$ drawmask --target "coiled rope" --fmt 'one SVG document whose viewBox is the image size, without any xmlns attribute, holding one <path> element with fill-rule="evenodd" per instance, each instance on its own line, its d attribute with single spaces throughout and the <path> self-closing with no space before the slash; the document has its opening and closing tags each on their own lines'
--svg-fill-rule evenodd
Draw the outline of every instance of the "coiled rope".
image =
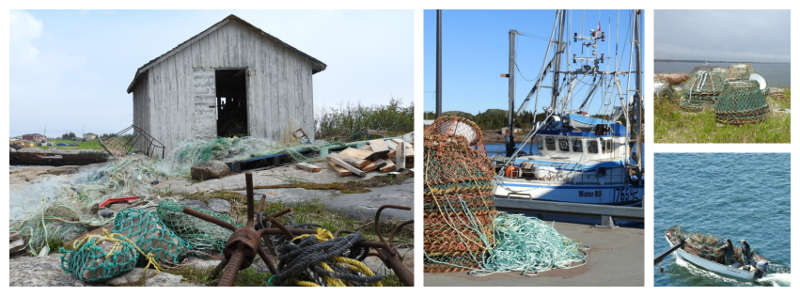
<svg viewBox="0 0 800 296">
<path fill-rule="evenodd" d="M 279 247 L 279 273 L 273 275 L 268 281 L 268 285 L 280 285 L 290 279 L 294 280 L 293 284 L 301 286 L 381 286 L 382 275 L 377 275 L 360 261 L 346 256 L 350 255 L 354 257 L 363 254 L 363 250 L 354 249 L 355 243 L 364 240 L 363 236 L 358 232 L 342 237 L 335 238 L 331 232 L 321 228 L 316 228 L 317 233 L 297 236 Z"/>
</svg>

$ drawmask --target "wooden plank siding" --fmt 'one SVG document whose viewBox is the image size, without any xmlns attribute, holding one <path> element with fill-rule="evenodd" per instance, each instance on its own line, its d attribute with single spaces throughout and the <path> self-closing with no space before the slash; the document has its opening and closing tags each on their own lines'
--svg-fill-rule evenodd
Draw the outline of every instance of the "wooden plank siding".
<svg viewBox="0 0 800 296">
<path fill-rule="evenodd" d="M 168 153 L 187 138 L 207 138 L 216 136 L 216 109 L 207 107 L 216 105 L 214 70 L 247 68 L 248 129 L 250 136 L 265 138 L 284 143 L 296 141 L 291 134 L 300 127 L 312 138 L 314 133 L 312 83 L 312 63 L 306 56 L 264 37 L 253 30 L 238 22 L 229 22 L 149 68 L 145 76 L 137 80 L 133 86 L 134 99 L 134 124 L 144 129 L 165 145 Z"/>
</svg>

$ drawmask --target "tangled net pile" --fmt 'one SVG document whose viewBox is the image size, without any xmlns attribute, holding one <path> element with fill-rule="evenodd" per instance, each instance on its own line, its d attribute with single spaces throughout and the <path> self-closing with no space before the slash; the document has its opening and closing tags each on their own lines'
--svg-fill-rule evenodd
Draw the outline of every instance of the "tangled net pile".
<svg viewBox="0 0 800 296">
<path fill-rule="evenodd" d="M 770 111 L 769 105 L 763 93 L 759 88 L 758 82 L 751 80 L 735 80 L 726 83 L 718 100 L 714 106 L 717 121 L 720 122 L 734 124 L 741 124 L 761 121 L 765 120 L 766 116 Z"/>
<path fill-rule="evenodd" d="M 171 170 L 177 174 L 182 175 L 188 174 L 192 165 L 202 162 L 206 162 L 211 160 L 230 161 L 241 160 L 259 156 L 281 153 L 286 153 L 298 162 L 310 160 L 299 151 L 311 149 L 317 151 L 326 146 L 335 145 L 318 141 L 314 144 L 301 144 L 288 146 L 284 145 L 279 145 L 271 141 L 265 139 L 248 137 L 238 138 L 233 138 L 218 138 L 211 140 L 203 140 L 195 139 L 184 143 L 170 155 L 169 161 L 172 166 Z"/>
<path fill-rule="evenodd" d="M 485 151 L 478 151 L 470 147 L 476 145 L 483 148 L 482 135 L 476 124 L 468 120 L 456 117 L 441 117 L 425 130 L 424 145 L 425 172 L 424 209 L 424 230 L 425 272 L 445 272 L 478 269 L 485 253 L 494 243 L 492 220 L 496 214 L 492 196 L 494 171 Z M 470 141 L 463 135 L 466 131 Z"/>
<path fill-rule="evenodd" d="M 131 196 L 140 196 L 139 202 L 145 204 L 149 202 L 148 198 L 152 198 L 152 185 L 167 174 L 159 169 L 155 160 L 139 155 L 113 161 L 102 167 L 87 171 L 72 179 L 62 176 L 50 177 L 18 191 L 11 191 L 11 232 L 18 232 L 25 237 L 28 245 L 27 250 L 30 254 L 49 254 L 48 241 L 69 241 L 91 228 L 108 224 L 112 220 L 99 218 L 93 209 L 97 204 L 110 197 Z"/>
<path fill-rule="evenodd" d="M 180 237 L 189 243 L 194 250 L 211 253 L 221 253 L 233 231 L 210 222 L 182 213 L 185 206 L 173 201 L 166 200 L 159 203 L 156 212 L 159 218 L 172 230 Z M 238 227 L 242 226 L 234 222 L 230 216 L 205 209 L 189 207 L 194 210 L 227 222 Z"/>
<path fill-rule="evenodd" d="M 152 265 L 158 271 L 160 265 L 178 265 L 191 247 L 162 223 L 154 213 L 145 210 L 127 209 L 119 212 L 115 218 L 112 230 L 104 235 L 89 235 L 75 242 L 72 250 L 60 249 L 62 270 L 85 282 L 101 282 L 128 272 L 134 268 L 139 261 L 147 262 L 146 268 Z"/>
<path fill-rule="evenodd" d="M 381 286 L 382 275 L 377 275 L 362 262 L 368 250 L 356 247 L 355 244 L 364 239 L 359 231 L 342 237 L 335 238 L 331 232 L 318 227 L 314 235 L 308 234 L 297 236 L 289 240 L 285 240 L 278 245 L 279 259 L 279 273 L 272 275 L 268 281 L 268 285 L 280 285 L 291 284 L 301 286 Z"/>
<path fill-rule="evenodd" d="M 681 85 L 681 95 L 685 98 L 680 103 L 680 107 L 686 110 L 695 112 L 702 111 L 704 104 L 713 104 L 717 99 L 723 86 L 727 70 L 723 68 L 715 68 L 711 69 L 703 68 L 697 68 L 688 80 Z"/>
<path fill-rule="evenodd" d="M 553 269 L 569 269 L 585 265 L 589 248 L 575 242 L 558 232 L 552 225 L 535 218 L 531 218 L 518 214 L 499 214 L 494 221 L 497 245 L 490 250 L 482 269 L 473 272 L 473 274 L 482 275 L 500 272 L 515 271 L 527 276 L 533 275 Z"/>
</svg>

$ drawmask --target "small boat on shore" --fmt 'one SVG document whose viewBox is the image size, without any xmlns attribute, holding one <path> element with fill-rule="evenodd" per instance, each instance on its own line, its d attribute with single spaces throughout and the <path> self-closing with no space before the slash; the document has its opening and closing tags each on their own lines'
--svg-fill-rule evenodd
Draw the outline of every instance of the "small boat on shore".
<svg viewBox="0 0 800 296">
<path fill-rule="evenodd" d="M 743 281 L 755 281 L 764 276 L 768 271 L 768 261 L 764 258 L 750 251 L 743 251 L 750 254 L 744 257 L 746 262 L 740 259 L 733 260 L 728 264 L 724 264 L 726 260 L 719 256 L 724 256 L 725 243 L 709 235 L 694 233 L 685 233 L 680 227 L 674 226 L 665 232 L 665 237 L 671 248 L 685 242 L 683 246 L 675 250 L 673 254 L 678 258 L 700 268 L 710 271 L 723 276 Z M 741 258 L 742 248 L 734 248 L 730 250 L 735 256 Z"/>
</svg>

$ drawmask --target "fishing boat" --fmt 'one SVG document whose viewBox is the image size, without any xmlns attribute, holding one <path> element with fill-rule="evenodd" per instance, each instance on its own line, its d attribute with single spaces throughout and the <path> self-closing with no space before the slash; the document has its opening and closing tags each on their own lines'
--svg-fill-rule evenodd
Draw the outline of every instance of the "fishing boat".
<svg viewBox="0 0 800 296">
<path fill-rule="evenodd" d="M 707 270 L 726 277 L 744 281 L 754 281 L 762 277 L 768 270 L 768 262 L 763 257 L 757 256 L 758 260 L 752 264 L 744 264 L 738 263 L 727 265 L 702 257 L 687 251 L 686 247 L 682 246 L 672 253 L 678 258 L 702 269 Z M 665 233 L 665 237 L 671 248 L 677 246 L 685 236 L 679 228 L 672 227 Z"/>
<path fill-rule="evenodd" d="M 495 198 L 533 199 L 590 204 L 619 205 L 641 205 L 644 191 L 642 161 L 642 130 L 641 77 L 639 37 L 639 11 L 629 11 L 631 29 L 628 70 L 619 70 L 615 49 L 613 68 L 605 61 L 612 56 L 597 52 L 606 34 L 599 25 L 589 30 L 587 36 L 575 31 L 571 38 L 566 38 L 567 11 L 558 10 L 545 56 L 545 62 L 530 91 L 519 107 L 515 107 L 513 73 L 517 67 L 512 54 L 509 63 L 509 130 L 513 130 L 514 120 L 543 89 L 550 89 L 550 102 L 539 115 L 545 119 L 533 123 L 533 129 L 523 138 L 522 145 L 516 146 L 512 133 L 506 135 L 506 156 L 495 160 L 499 168 L 494 191 Z M 591 55 L 583 57 L 568 53 L 578 47 L 591 49 Z M 597 112 L 590 113 L 586 110 L 593 99 L 599 101 Z M 585 86 L 580 93 L 575 86 L 579 84 Z M 552 83 L 548 86 L 542 85 L 546 80 Z M 635 76 L 635 82 L 631 82 L 631 76 Z M 627 77 L 627 84 L 621 81 Z M 514 43 L 512 35 L 511 48 Z"/>
</svg>

